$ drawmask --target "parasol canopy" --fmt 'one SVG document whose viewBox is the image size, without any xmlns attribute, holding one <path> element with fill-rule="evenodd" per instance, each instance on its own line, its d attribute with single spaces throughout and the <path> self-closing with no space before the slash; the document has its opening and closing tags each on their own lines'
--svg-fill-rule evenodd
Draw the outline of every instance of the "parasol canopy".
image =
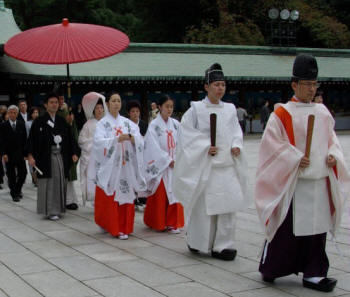
<svg viewBox="0 0 350 297">
<path fill-rule="evenodd" d="M 40 64 L 67 64 L 67 80 L 68 98 L 71 98 L 70 87 L 70 77 L 69 64 L 92 61 L 108 57 L 123 51 L 128 47 L 130 41 L 127 35 L 116 29 L 104 26 L 90 24 L 70 23 L 65 17 L 61 24 L 56 24 L 30 29 L 17 34 L 8 40 L 4 46 L 4 50 L 7 55 L 19 60 L 26 62 Z"/>
<path fill-rule="evenodd" d="M 69 23 L 68 19 L 63 19 L 62 23 L 29 29 L 18 34 L 9 39 L 4 46 L 4 50 L 7 55 L 22 61 L 39 64 L 68 64 L 91 61 L 108 57 L 125 50 L 128 46 L 130 41 L 127 35 L 116 29 L 108 27 L 90 24 L 73 23 Z"/>
</svg>

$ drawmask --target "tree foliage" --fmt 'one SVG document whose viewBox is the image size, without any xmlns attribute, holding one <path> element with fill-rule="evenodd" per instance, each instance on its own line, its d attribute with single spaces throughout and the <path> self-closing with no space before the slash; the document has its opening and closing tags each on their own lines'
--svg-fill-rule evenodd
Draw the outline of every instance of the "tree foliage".
<svg viewBox="0 0 350 297">
<path fill-rule="evenodd" d="M 5 0 L 5 5 L 13 10 L 17 23 L 22 30 L 61 22 L 62 18 L 68 17 L 71 22 L 78 22 L 98 24 L 114 27 L 127 33 L 132 42 L 191 43 L 230 44 L 267 45 L 269 41 L 269 35 L 265 27 L 269 21 L 267 14 L 268 10 L 273 7 L 280 9 L 286 8 L 290 10 L 297 9 L 300 13 L 300 18 L 297 24 L 297 46 L 340 48 L 350 48 L 350 0 L 216 0 L 76 0 Z"/>
</svg>

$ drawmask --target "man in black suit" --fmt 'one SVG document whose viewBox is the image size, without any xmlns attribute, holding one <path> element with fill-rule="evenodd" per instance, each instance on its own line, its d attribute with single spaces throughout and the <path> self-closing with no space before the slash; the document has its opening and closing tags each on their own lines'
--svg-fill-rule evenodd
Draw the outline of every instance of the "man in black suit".
<svg viewBox="0 0 350 297">
<path fill-rule="evenodd" d="M 27 110 L 28 108 L 26 100 L 22 99 L 20 99 L 18 103 L 19 112 L 18 115 L 17 120 L 22 122 L 25 123 L 29 120 Z"/>
<path fill-rule="evenodd" d="M 26 178 L 27 172 L 25 161 L 26 154 L 27 136 L 25 124 L 17 119 L 18 113 L 19 111 L 17 106 L 11 105 L 8 109 L 9 120 L 1 124 L 2 145 L 1 147 L 3 158 L 6 164 L 6 168 L 11 197 L 12 197 L 13 201 L 18 202 L 22 196 L 21 190 Z"/>
</svg>

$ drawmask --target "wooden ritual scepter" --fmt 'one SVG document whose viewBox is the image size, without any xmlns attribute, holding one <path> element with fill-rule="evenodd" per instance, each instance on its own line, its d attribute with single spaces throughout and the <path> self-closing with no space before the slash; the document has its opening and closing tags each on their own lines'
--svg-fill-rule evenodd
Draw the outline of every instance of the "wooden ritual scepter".
<svg viewBox="0 0 350 297">
<path fill-rule="evenodd" d="M 306 141 L 305 155 L 308 159 L 310 155 L 310 154 L 312 139 L 313 131 L 315 116 L 313 115 L 309 115 L 308 118 L 307 134 Z"/>
<path fill-rule="evenodd" d="M 210 116 L 210 132 L 211 142 L 211 146 L 216 146 L 216 131 L 217 115 L 215 113 L 211 113 Z M 213 156 L 214 156 L 213 152 L 212 155 Z"/>
</svg>

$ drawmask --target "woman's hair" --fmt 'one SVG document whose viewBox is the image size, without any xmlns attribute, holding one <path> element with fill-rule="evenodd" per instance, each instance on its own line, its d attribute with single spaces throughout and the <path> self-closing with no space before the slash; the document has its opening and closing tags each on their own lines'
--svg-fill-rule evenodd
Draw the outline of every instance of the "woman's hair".
<svg viewBox="0 0 350 297">
<path fill-rule="evenodd" d="M 106 95 L 105 102 L 108 103 L 110 99 L 113 95 L 117 95 L 116 94 L 120 96 L 120 94 L 119 93 L 115 91 L 112 91 L 110 92 Z"/>
<path fill-rule="evenodd" d="M 170 100 L 174 103 L 174 100 L 168 95 L 162 95 L 159 100 L 158 102 L 159 104 L 157 105 L 161 106 L 166 102 Z"/>
<path fill-rule="evenodd" d="M 103 109 L 104 108 L 102 99 L 100 97 L 96 104 L 93 111 L 93 115 L 95 115 L 95 109 L 97 105 L 102 105 Z"/>
<path fill-rule="evenodd" d="M 132 100 L 128 102 L 126 106 L 126 109 L 128 113 L 129 113 L 132 108 L 138 108 L 139 110 L 140 111 L 141 111 L 141 107 L 139 102 L 135 100 Z"/>
<path fill-rule="evenodd" d="M 32 116 L 35 110 L 36 111 L 37 111 L 39 115 L 39 111 L 38 107 L 32 107 L 29 112 L 29 119 L 32 120 L 33 120 Z"/>
</svg>

